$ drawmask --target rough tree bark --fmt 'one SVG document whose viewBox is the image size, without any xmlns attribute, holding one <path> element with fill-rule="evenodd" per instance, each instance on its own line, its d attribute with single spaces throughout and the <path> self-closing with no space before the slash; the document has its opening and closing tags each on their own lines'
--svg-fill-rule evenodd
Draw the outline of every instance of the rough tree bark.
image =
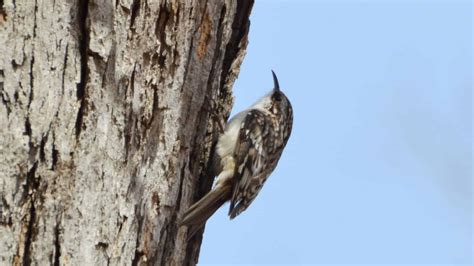
<svg viewBox="0 0 474 266">
<path fill-rule="evenodd" d="M 201 239 L 201 234 L 186 242 L 186 229 L 178 227 L 176 222 L 184 210 L 210 188 L 213 179 L 206 174 L 210 152 L 220 131 L 219 124 L 227 118 L 232 105 L 231 88 L 245 53 L 250 11 L 254 0 L 158 1 L 134 0 L 100 1 L 96 0 L 36 0 L 30 1 L 0 0 L 0 265 L 7 265 L 103 265 L 107 264 L 118 265 L 194 265 L 197 261 Z"/>
</svg>

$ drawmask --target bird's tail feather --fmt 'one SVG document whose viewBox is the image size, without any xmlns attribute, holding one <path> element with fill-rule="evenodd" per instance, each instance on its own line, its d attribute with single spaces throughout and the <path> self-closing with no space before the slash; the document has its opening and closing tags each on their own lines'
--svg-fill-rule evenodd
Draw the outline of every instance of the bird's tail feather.
<svg viewBox="0 0 474 266">
<path fill-rule="evenodd" d="M 226 185 L 224 186 L 217 186 L 207 194 L 201 199 L 190 207 L 184 214 L 182 219 L 180 223 L 181 226 L 185 225 L 189 225 L 201 227 L 212 214 L 230 198 L 231 192 L 231 186 Z"/>
</svg>

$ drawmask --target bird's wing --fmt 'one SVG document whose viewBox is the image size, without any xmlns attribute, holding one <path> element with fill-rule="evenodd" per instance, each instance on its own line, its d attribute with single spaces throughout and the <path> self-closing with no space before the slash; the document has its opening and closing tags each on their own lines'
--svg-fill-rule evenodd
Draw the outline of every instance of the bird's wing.
<svg viewBox="0 0 474 266">
<path fill-rule="evenodd" d="M 240 131 L 235 150 L 235 160 L 236 166 L 234 178 L 234 187 L 230 204 L 229 215 L 231 219 L 237 216 L 248 207 L 255 198 L 269 175 L 274 168 L 272 162 L 274 158 L 270 158 L 267 154 L 268 148 L 274 131 L 272 127 L 272 123 L 267 115 L 261 111 L 253 109 L 248 112 L 241 125 Z"/>
</svg>

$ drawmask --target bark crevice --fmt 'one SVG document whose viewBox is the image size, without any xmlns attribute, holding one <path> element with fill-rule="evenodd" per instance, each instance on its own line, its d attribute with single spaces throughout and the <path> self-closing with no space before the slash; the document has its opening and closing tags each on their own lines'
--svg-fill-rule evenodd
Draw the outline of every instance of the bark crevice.
<svg viewBox="0 0 474 266">
<path fill-rule="evenodd" d="M 159 45 L 158 60 L 158 64 L 161 69 L 165 67 L 166 58 L 166 54 L 170 54 L 169 53 L 171 49 L 170 45 L 166 41 L 166 27 L 171 17 L 171 13 L 166 3 L 160 6 L 160 10 L 156 21 L 155 32 Z"/>
<path fill-rule="evenodd" d="M 69 43 L 67 43 L 65 49 L 65 51 L 63 63 L 63 68 L 61 82 L 61 95 L 64 95 L 65 89 L 65 83 L 66 71 L 68 63 L 68 55 Z"/>
<path fill-rule="evenodd" d="M 131 263 L 132 266 L 137 266 L 140 261 L 141 258 L 145 255 L 144 251 L 140 249 L 140 242 L 142 229 L 143 225 L 143 221 L 144 217 L 140 214 L 139 207 L 138 203 L 135 207 L 135 212 L 136 220 L 138 224 L 137 229 L 137 233 L 135 242 L 134 255 L 134 256 Z"/>
<path fill-rule="evenodd" d="M 4 0 L 0 0 L 0 21 L 2 20 L 6 21 L 7 19 L 7 14 L 4 7 Z"/>
<path fill-rule="evenodd" d="M 83 125 L 83 117 L 85 114 L 87 102 L 86 101 L 86 93 L 88 78 L 88 60 L 89 32 L 87 20 L 88 16 L 89 0 L 79 0 L 78 13 L 79 37 L 80 72 L 80 80 L 77 85 L 76 94 L 77 99 L 80 104 L 78 110 L 75 126 L 75 130 L 76 138 L 79 138 Z"/>
<path fill-rule="evenodd" d="M 35 54 L 35 41 L 36 37 L 37 21 L 37 15 L 38 7 L 37 0 L 35 0 L 34 11 L 33 33 L 32 42 L 32 52 L 30 64 L 29 78 L 30 80 L 30 92 L 28 102 L 28 113 L 32 102 L 34 98 L 34 74 Z"/>
<path fill-rule="evenodd" d="M 140 0 L 133 0 L 132 4 L 130 10 L 131 8 L 130 23 L 130 30 L 134 30 L 133 29 L 135 22 L 137 16 L 138 16 L 140 9 Z"/>
<path fill-rule="evenodd" d="M 248 19 L 253 6 L 254 1 L 237 1 L 236 14 L 232 26 L 232 33 L 229 41 L 226 47 L 224 54 L 221 76 L 221 83 L 220 88 L 222 89 L 226 82 L 226 76 L 228 75 L 231 68 L 232 64 L 237 57 L 237 55 L 242 48 L 241 45 L 242 43 L 247 37 L 250 25 L 250 20 Z"/>
<path fill-rule="evenodd" d="M 36 211 L 34 201 L 31 201 L 30 204 L 29 214 L 29 218 L 27 230 L 25 234 L 26 239 L 25 241 L 24 248 L 23 261 L 23 265 L 31 265 L 31 261 L 32 261 L 30 256 L 31 252 L 30 250 L 33 236 L 34 224 L 36 217 Z"/>
<path fill-rule="evenodd" d="M 48 133 L 46 133 L 41 139 L 40 143 L 40 147 L 39 156 L 40 162 L 45 162 L 46 158 L 45 149 L 46 143 L 48 139 Z"/>
<path fill-rule="evenodd" d="M 61 250 L 60 231 L 60 227 L 59 223 L 57 223 L 54 228 L 54 258 L 53 265 L 55 266 L 59 266 L 60 264 Z"/>
<path fill-rule="evenodd" d="M 7 117 L 9 117 L 12 110 L 11 109 L 11 103 L 10 98 L 9 98 L 7 93 L 4 90 L 3 77 L 4 79 L 3 70 L 0 70 L 0 94 L 3 105 L 4 105 L 7 112 Z"/>
<path fill-rule="evenodd" d="M 52 143 L 51 156 L 52 160 L 51 165 L 51 169 L 52 171 L 56 170 L 57 164 L 58 164 L 59 156 L 59 152 L 56 148 L 55 139 L 53 133 L 53 139 Z"/>
<path fill-rule="evenodd" d="M 25 240 L 24 245 L 23 261 L 23 265 L 30 265 L 32 260 L 30 256 L 31 254 L 31 244 L 33 240 L 34 236 L 36 215 L 36 209 L 34 197 L 39 184 L 38 180 L 36 178 L 36 172 L 38 164 L 39 163 L 35 162 L 31 169 L 27 172 L 25 188 L 26 197 L 30 197 L 29 198 L 28 224 L 26 226 L 26 231 L 24 236 Z"/>
</svg>

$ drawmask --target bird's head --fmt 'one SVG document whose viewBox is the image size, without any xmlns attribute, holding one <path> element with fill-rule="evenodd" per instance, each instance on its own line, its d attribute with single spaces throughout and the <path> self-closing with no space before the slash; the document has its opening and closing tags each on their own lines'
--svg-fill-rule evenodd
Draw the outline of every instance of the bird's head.
<svg viewBox="0 0 474 266">
<path fill-rule="evenodd" d="M 274 84 L 274 88 L 268 93 L 254 104 L 253 108 L 259 109 L 267 112 L 279 118 L 279 120 L 286 120 L 292 117 L 292 108 L 291 104 L 289 100 L 286 96 L 280 89 L 279 83 L 277 78 L 274 72 L 272 71 L 273 78 Z"/>
<path fill-rule="evenodd" d="M 254 104 L 252 108 L 261 110 L 270 115 L 271 115 L 278 126 L 279 127 L 274 129 L 282 133 L 280 136 L 284 139 L 285 144 L 288 139 L 291 133 L 293 120 L 293 111 L 291 103 L 287 97 L 280 89 L 279 83 L 277 78 L 274 72 L 272 71 L 274 83 L 274 89 L 268 93 Z"/>
</svg>

